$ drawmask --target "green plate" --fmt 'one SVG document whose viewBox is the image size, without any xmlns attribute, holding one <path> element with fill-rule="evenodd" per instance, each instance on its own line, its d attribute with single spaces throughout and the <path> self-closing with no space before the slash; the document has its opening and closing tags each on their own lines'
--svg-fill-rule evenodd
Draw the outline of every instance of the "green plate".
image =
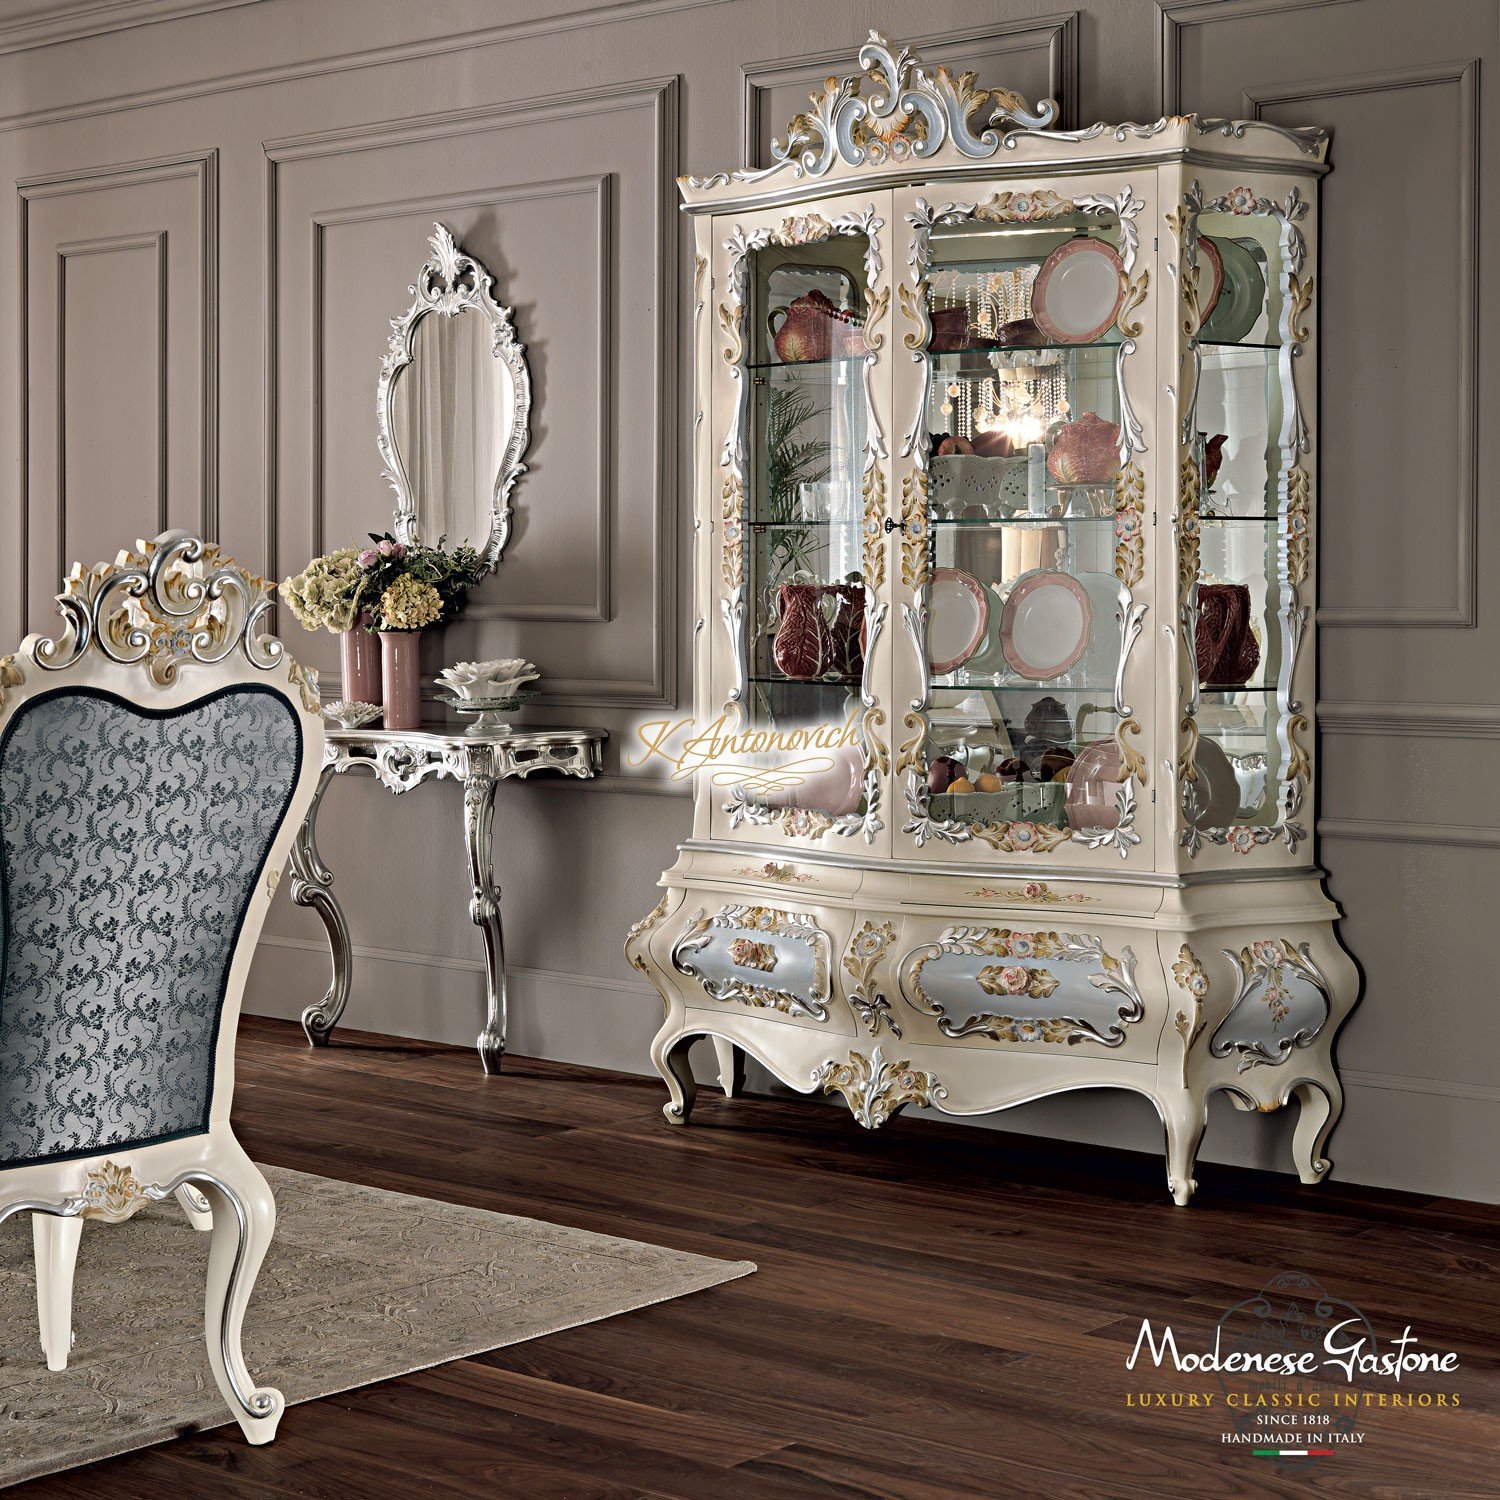
<svg viewBox="0 0 1500 1500">
<path fill-rule="evenodd" d="M 1217 342 L 1235 342 L 1245 337 L 1257 322 L 1264 304 L 1265 280 L 1256 258 L 1243 242 L 1214 236 L 1212 241 L 1219 253 L 1224 272 L 1223 286 L 1213 310 L 1203 325 L 1199 338 Z"/>
</svg>

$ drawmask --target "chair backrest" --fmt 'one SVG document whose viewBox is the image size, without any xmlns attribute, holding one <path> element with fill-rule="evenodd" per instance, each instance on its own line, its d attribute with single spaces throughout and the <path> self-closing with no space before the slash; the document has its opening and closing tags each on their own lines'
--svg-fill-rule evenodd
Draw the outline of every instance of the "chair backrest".
<svg viewBox="0 0 1500 1500">
<path fill-rule="evenodd" d="M 0 669 L 0 1168 L 80 1157 L 202 1133 L 228 1113 L 235 1027 L 249 961 L 278 875 L 315 789 L 324 740 L 317 699 L 302 669 L 260 631 L 268 587 L 195 538 L 170 532 L 110 565 L 72 574 L 58 602 L 68 628 L 57 642 L 33 636 Z"/>
</svg>

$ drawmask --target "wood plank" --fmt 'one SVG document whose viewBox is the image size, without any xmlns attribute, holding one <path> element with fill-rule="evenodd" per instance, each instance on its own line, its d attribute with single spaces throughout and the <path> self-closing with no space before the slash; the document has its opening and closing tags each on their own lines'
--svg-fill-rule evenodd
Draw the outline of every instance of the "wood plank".
<svg viewBox="0 0 1500 1500">
<path fill-rule="evenodd" d="M 857 1130 L 844 1110 L 804 1099 L 726 1099 L 707 1089 L 686 1131 L 664 1125 L 658 1082 L 518 1057 L 486 1079 L 470 1050 L 340 1031 L 332 1047 L 311 1053 L 295 1025 L 251 1019 L 242 1027 L 235 1125 L 254 1156 L 279 1165 L 759 1264 L 757 1276 L 692 1296 L 292 1409 L 270 1449 L 248 1450 L 232 1426 L 38 1481 L 16 1493 L 39 1497 L 199 1497 L 525 1496 L 529 1500 L 969 1500 L 973 1497 L 1192 1497 L 1493 1495 L 1500 1420 L 1500 1208 L 1212 1166 L 1190 1210 L 1170 1206 L 1159 1159 L 905 1118 L 874 1134 Z M 1386 1338 L 1410 1322 L 1428 1347 L 1459 1349 L 1461 1410 L 1376 1410 L 1362 1415 L 1366 1451 L 1291 1473 L 1218 1444 L 1219 1417 L 1128 1407 L 1132 1391 L 1187 1387 L 1185 1380 L 1123 1366 L 1143 1317 L 1172 1322 L 1184 1344 L 1207 1336 L 1218 1316 L 1282 1269 L 1302 1269 L 1367 1314 Z"/>
</svg>

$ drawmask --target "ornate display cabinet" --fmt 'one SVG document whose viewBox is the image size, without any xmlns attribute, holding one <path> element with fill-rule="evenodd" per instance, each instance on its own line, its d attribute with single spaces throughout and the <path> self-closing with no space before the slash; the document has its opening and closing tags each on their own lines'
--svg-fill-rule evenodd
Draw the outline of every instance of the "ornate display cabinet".
<svg viewBox="0 0 1500 1500">
<path fill-rule="evenodd" d="M 1074 1088 L 1120 1087 L 1148 1096 L 1164 1121 L 1170 1194 L 1185 1205 L 1212 1092 L 1267 1113 L 1298 1102 L 1293 1154 L 1304 1182 L 1327 1175 L 1324 1146 L 1343 1105 L 1332 1045 L 1359 989 L 1313 858 L 1317 182 L 1326 169 L 1327 132 L 1189 116 L 1072 131 L 1050 128 L 1056 109 L 927 65 L 873 33 L 851 78 L 831 80 L 773 149 L 774 165 L 681 182 L 694 227 L 695 689 L 698 725 L 743 736 L 698 787 L 694 831 L 625 951 L 667 1001 L 653 1056 L 670 1089 L 667 1119 L 685 1124 L 694 1099 L 689 1042 L 714 1037 L 727 1091 L 745 1053 L 794 1090 L 842 1096 L 861 1125 L 879 1127 L 907 1103 L 970 1116 Z M 764 772 L 763 747 L 778 748 L 782 775 Z"/>
</svg>

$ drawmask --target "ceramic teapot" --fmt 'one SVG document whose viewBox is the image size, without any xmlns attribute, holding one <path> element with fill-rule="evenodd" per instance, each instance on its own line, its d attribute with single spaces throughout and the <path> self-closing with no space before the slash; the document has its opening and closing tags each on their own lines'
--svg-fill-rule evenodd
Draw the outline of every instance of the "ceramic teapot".
<svg viewBox="0 0 1500 1500">
<path fill-rule="evenodd" d="M 1093 412 L 1085 412 L 1075 420 L 1061 425 L 1056 431 L 1047 460 L 1048 471 L 1061 484 L 1093 484 L 1110 482 L 1118 476 L 1120 428 L 1118 424 L 1106 421 Z"/>
<path fill-rule="evenodd" d="M 793 300 L 789 306 L 773 308 L 767 316 L 767 331 L 777 358 L 784 363 L 799 363 L 823 360 L 836 356 L 868 353 L 861 322 L 856 314 L 837 308 L 824 293 L 815 289 Z"/>
</svg>

